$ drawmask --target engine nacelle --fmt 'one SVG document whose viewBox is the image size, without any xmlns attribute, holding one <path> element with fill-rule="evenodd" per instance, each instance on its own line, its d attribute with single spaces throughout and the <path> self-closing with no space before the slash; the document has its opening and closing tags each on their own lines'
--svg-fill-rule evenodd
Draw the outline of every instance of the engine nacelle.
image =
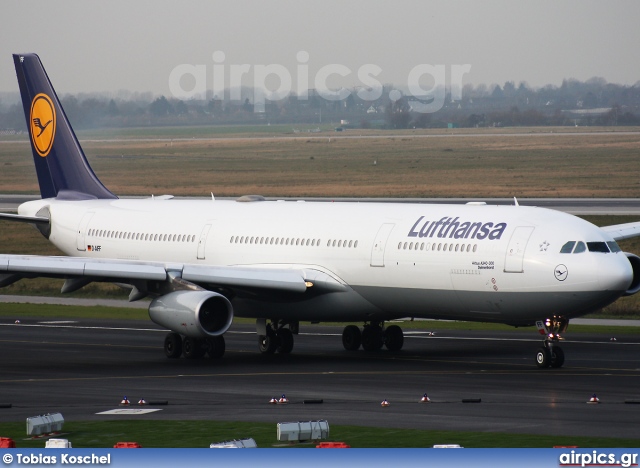
<svg viewBox="0 0 640 468">
<path fill-rule="evenodd" d="M 175 291 L 153 300 L 149 307 L 149 316 L 153 322 L 183 335 L 193 338 L 201 338 L 219 336 L 226 332 L 232 323 L 233 315 L 233 308 L 229 300 L 220 294 L 208 291 Z"/>
<path fill-rule="evenodd" d="M 629 296 L 640 292 L 640 257 L 632 253 L 624 252 L 628 259 L 632 267 L 633 275 L 632 283 L 627 290 L 622 296 Z"/>
</svg>

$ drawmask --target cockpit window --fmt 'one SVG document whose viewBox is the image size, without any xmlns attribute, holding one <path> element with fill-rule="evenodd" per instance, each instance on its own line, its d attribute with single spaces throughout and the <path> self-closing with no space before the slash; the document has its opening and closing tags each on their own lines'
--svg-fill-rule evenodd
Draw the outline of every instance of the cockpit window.
<svg viewBox="0 0 640 468">
<path fill-rule="evenodd" d="M 576 246 L 573 252 L 574 254 L 579 253 L 585 252 L 588 249 L 582 241 L 578 241 Z"/>
<path fill-rule="evenodd" d="M 612 253 L 620 252 L 621 250 L 621 249 L 617 243 L 618 242 L 612 241 L 608 241 L 607 244 Z"/>
<path fill-rule="evenodd" d="M 574 241 L 569 241 L 562 246 L 560 253 L 571 253 L 576 242 Z"/>
<path fill-rule="evenodd" d="M 609 253 L 610 251 L 606 243 L 604 242 L 587 242 L 588 250 L 591 252 Z"/>
</svg>

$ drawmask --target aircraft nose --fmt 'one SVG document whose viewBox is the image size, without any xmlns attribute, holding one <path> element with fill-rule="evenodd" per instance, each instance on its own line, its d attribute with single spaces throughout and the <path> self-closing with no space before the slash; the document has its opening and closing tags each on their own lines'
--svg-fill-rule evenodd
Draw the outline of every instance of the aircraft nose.
<svg viewBox="0 0 640 468">
<path fill-rule="evenodd" d="M 598 278 L 600 285 L 604 290 L 615 291 L 626 291 L 629 287 L 633 279 L 633 271 L 630 263 L 622 253 L 616 254 L 603 254 L 609 257 L 599 262 L 598 269 Z"/>
</svg>

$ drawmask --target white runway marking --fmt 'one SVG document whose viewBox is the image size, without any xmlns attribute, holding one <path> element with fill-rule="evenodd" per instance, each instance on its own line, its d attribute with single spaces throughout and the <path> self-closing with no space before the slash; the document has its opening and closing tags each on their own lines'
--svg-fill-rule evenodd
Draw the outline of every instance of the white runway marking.
<svg viewBox="0 0 640 468">
<path fill-rule="evenodd" d="M 154 412 L 161 411 L 161 409 L 147 408 L 120 408 L 97 413 L 95 414 L 100 415 L 137 415 L 146 414 Z"/>
<path fill-rule="evenodd" d="M 55 324 L 69 324 L 78 323 L 78 321 L 42 321 L 37 323 L 42 324 L 48 324 L 46 325 Z"/>
</svg>

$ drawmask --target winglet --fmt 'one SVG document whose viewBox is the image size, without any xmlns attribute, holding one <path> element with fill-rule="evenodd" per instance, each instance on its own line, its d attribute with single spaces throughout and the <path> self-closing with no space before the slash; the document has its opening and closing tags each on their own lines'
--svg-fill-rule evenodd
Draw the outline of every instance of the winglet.
<svg viewBox="0 0 640 468">
<path fill-rule="evenodd" d="M 92 170 L 80 145 L 39 58 L 36 54 L 14 54 L 13 58 L 17 76 L 39 184 L 42 198 L 56 198 L 60 192 L 68 194 L 78 194 L 72 199 L 84 199 L 88 198 L 111 199 L 117 198 L 100 181 Z"/>
</svg>

